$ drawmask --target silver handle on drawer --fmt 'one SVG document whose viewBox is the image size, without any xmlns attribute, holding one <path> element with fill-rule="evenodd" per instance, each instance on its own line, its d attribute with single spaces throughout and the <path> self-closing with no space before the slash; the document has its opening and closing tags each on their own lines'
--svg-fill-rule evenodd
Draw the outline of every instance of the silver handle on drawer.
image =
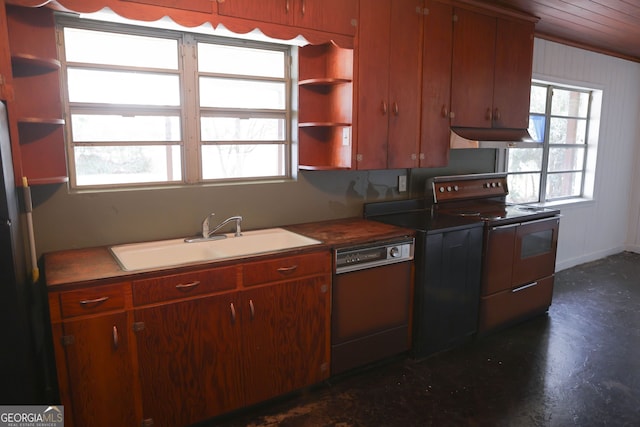
<svg viewBox="0 0 640 427">
<path fill-rule="evenodd" d="M 254 301 L 250 299 L 249 301 L 250 311 L 251 320 L 254 320 L 255 316 L 255 307 L 253 302 Z"/>
<path fill-rule="evenodd" d="M 119 338 L 117 326 L 114 325 L 112 331 L 113 339 L 114 349 L 118 349 L 119 342 Z"/>
<path fill-rule="evenodd" d="M 277 269 L 277 271 L 283 274 L 286 274 L 294 271 L 299 267 L 296 265 L 291 265 L 293 266 L 286 267 L 282 267 Z"/>
<path fill-rule="evenodd" d="M 516 227 L 520 225 L 520 223 L 513 223 L 515 224 L 510 224 L 506 225 L 498 226 L 491 227 L 491 230 L 495 230 L 506 229 Z"/>
<path fill-rule="evenodd" d="M 98 304 L 106 301 L 110 298 L 107 296 L 103 296 L 105 297 L 102 297 L 94 299 L 82 300 L 79 303 L 82 305 L 95 304 Z"/>
<path fill-rule="evenodd" d="M 519 287 L 512 290 L 513 293 L 521 291 L 531 287 L 539 285 L 537 281 Z"/>
<path fill-rule="evenodd" d="M 194 281 L 186 284 L 179 284 L 175 286 L 177 290 L 178 289 L 189 289 L 197 286 L 202 282 L 198 281 Z"/>
</svg>

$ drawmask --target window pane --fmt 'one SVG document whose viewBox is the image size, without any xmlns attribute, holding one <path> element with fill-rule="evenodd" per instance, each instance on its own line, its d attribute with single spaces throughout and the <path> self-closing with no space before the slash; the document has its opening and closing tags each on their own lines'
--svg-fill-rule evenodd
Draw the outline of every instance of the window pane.
<svg viewBox="0 0 640 427">
<path fill-rule="evenodd" d="M 181 155 L 180 146 L 175 145 L 171 146 L 74 146 L 74 154 L 76 170 L 77 186 L 97 185 L 175 181 L 181 181 Z"/>
<path fill-rule="evenodd" d="M 112 115 L 72 114 L 71 120 L 73 137 L 74 142 L 114 142 L 143 141 L 147 142 L 158 141 L 181 141 L 180 117 L 174 116 L 130 116 Z"/>
<path fill-rule="evenodd" d="M 586 140 L 586 130 L 587 120 L 583 119 L 574 119 L 552 118 L 550 120 L 550 131 L 549 140 L 550 144 L 584 144 Z"/>
<path fill-rule="evenodd" d="M 69 68 L 68 73 L 69 102 L 73 102 L 150 105 L 163 106 L 180 106 L 179 76 L 175 75 L 133 72 L 121 71 L 123 72 L 79 69 Z"/>
<path fill-rule="evenodd" d="M 178 70 L 178 59 L 177 40 L 115 33 L 94 31 L 67 27 L 64 31 L 66 61 L 73 62 L 154 68 L 162 68 L 174 70 Z"/>
<path fill-rule="evenodd" d="M 546 110 L 547 87 L 543 86 L 537 86 L 533 85 L 531 89 L 530 104 L 530 112 L 535 113 L 544 114 Z"/>
<path fill-rule="evenodd" d="M 216 78 L 210 78 L 202 77 L 200 80 L 200 104 L 202 107 L 235 108 L 274 109 L 285 109 L 285 84 L 278 82 L 266 82 Z"/>
<path fill-rule="evenodd" d="M 259 145 L 210 145 L 202 147 L 202 167 L 203 179 L 221 179 L 240 178 L 285 176 L 285 146 L 281 144 L 263 144 Z"/>
<path fill-rule="evenodd" d="M 543 149 L 542 148 L 518 148 L 508 149 L 508 172 L 520 172 L 541 171 L 542 167 L 542 161 Z"/>
<path fill-rule="evenodd" d="M 550 200 L 567 197 L 580 196 L 581 192 L 582 177 L 582 173 L 560 173 L 558 174 L 549 174 L 547 178 L 547 194 L 546 199 Z"/>
<path fill-rule="evenodd" d="M 247 119 L 235 117 L 201 117 L 201 139 L 204 141 L 284 141 L 286 136 L 285 127 L 286 124 L 284 118 L 247 118 Z"/>
<path fill-rule="evenodd" d="M 266 50 L 224 45 L 218 45 L 202 43 L 198 43 L 198 71 L 203 72 L 252 76 L 283 78 L 285 77 L 285 54 L 281 51 Z"/>
<path fill-rule="evenodd" d="M 586 117 L 588 110 L 589 98 L 589 94 L 584 92 L 579 92 L 554 88 L 553 91 L 551 114 L 554 115 L 558 115 L 576 117 Z"/>
<path fill-rule="evenodd" d="M 551 147 L 549 153 L 548 172 L 565 171 L 580 171 L 583 169 L 584 161 L 584 148 L 564 147 Z"/>
<path fill-rule="evenodd" d="M 506 178 L 508 179 L 509 193 L 506 200 L 510 203 L 522 203 L 539 202 L 540 173 L 528 173 L 526 174 L 511 174 Z"/>
</svg>

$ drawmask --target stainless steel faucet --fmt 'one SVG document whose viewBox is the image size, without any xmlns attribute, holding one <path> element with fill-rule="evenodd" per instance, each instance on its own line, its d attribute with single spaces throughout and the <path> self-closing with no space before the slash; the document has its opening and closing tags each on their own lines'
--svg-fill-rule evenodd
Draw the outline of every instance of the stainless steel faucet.
<svg viewBox="0 0 640 427">
<path fill-rule="evenodd" d="M 229 223 L 235 221 L 235 231 L 234 236 L 238 237 L 242 236 L 241 227 L 242 216 L 233 216 L 226 219 L 212 229 L 211 229 L 209 220 L 216 214 L 212 213 L 203 219 L 202 228 L 202 232 L 201 236 L 188 238 L 184 239 L 187 243 L 201 242 L 203 241 L 225 239 L 227 236 L 224 234 L 214 234 Z"/>
<path fill-rule="evenodd" d="M 241 227 L 242 216 L 233 216 L 226 219 L 216 226 L 211 231 L 209 222 L 210 218 L 216 214 L 210 213 L 204 220 L 202 224 L 202 237 L 205 239 L 209 238 L 218 231 L 226 225 L 231 222 L 235 222 L 235 232 L 234 236 L 238 237 L 242 236 Z"/>
</svg>

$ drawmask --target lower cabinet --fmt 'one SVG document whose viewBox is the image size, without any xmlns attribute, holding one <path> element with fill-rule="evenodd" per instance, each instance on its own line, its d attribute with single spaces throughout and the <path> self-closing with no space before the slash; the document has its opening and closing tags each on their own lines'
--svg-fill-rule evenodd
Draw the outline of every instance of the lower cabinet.
<svg viewBox="0 0 640 427">
<path fill-rule="evenodd" d="M 218 268 L 152 277 L 114 285 L 96 286 L 49 293 L 53 334 L 61 398 L 65 408 L 65 425 L 78 427 L 91 426 L 185 426 L 328 379 L 330 350 L 329 342 L 331 259 L 329 250 L 320 252 L 281 257 Z"/>
</svg>

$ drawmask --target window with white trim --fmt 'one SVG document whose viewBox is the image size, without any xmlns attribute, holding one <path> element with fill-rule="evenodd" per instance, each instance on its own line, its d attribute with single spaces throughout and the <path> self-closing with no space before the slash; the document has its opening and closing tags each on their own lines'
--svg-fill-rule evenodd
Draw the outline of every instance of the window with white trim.
<svg viewBox="0 0 640 427">
<path fill-rule="evenodd" d="M 533 82 L 531 89 L 529 132 L 536 143 L 531 146 L 506 149 L 506 169 L 508 176 L 509 194 L 506 201 L 513 203 L 534 203 L 555 202 L 572 199 L 592 197 L 589 169 L 595 168 L 597 127 L 592 124 L 599 122 L 601 91 L 592 89 L 572 87 L 549 83 Z"/>
<path fill-rule="evenodd" d="M 283 179 L 292 178 L 291 75 L 292 46 L 235 39 L 194 33 L 61 18 L 58 22 L 67 126 L 66 136 L 71 187 L 75 189 Z"/>
</svg>

